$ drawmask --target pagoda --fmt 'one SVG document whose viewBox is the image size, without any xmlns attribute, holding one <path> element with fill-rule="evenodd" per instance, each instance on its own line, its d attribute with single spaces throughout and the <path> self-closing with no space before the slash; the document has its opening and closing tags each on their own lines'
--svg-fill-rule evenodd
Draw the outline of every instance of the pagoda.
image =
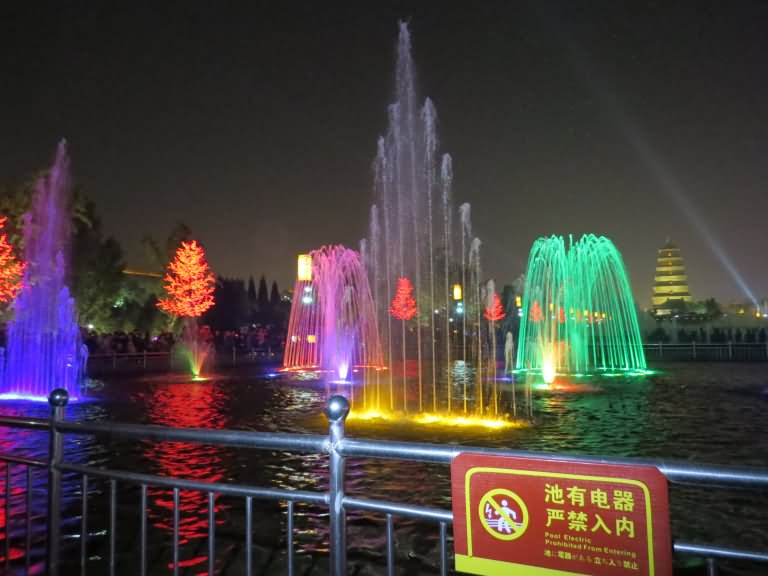
<svg viewBox="0 0 768 576">
<path fill-rule="evenodd" d="M 668 240 L 664 246 L 658 250 L 652 300 L 652 310 L 654 315 L 658 317 L 668 317 L 684 311 L 684 306 L 692 301 L 685 268 L 680 249 Z"/>
</svg>

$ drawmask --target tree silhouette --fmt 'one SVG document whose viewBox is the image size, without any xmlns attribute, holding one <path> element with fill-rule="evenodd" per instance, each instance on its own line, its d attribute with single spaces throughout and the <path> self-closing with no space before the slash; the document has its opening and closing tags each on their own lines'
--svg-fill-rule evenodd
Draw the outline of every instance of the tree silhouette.
<svg viewBox="0 0 768 576">
<path fill-rule="evenodd" d="M 259 282 L 257 301 L 260 312 L 264 312 L 267 308 L 269 303 L 269 298 L 268 294 L 267 283 L 264 275 L 262 275 Z"/>
<path fill-rule="evenodd" d="M 254 279 L 252 275 L 249 277 L 247 291 L 247 296 L 249 303 L 255 306 L 257 299 L 256 289 Z"/>
</svg>

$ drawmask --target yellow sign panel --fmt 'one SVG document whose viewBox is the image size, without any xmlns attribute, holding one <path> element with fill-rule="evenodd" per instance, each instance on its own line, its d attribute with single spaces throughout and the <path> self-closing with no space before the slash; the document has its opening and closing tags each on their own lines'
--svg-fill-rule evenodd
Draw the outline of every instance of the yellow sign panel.
<svg viewBox="0 0 768 576">
<path fill-rule="evenodd" d="M 301 254 L 298 256 L 298 260 L 297 279 L 300 281 L 307 281 L 307 282 L 312 280 L 312 258 L 310 254 Z"/>
</svg>

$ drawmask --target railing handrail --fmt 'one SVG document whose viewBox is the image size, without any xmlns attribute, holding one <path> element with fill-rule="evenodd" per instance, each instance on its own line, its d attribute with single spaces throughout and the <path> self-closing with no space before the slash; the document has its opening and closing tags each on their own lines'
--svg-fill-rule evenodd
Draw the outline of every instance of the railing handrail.
<svg viewBox="0 0 768 576">
<path fill-rule="evenodd" d="M 768 473 L 755 468 L 744 467 L 710 466 L 683 463 L 670 460 L 657 460 L 641 458 L 631 458 L 578 455 L 522 450 L 512 450 L 471 446 L 444 445 L 425 443 L 399 442 L 345 438 L 338 449 L 346 456 L 406 460 L 433 463 L 449 464 L 460 452 L 468 452 L 500 456 L 523 457 L 559 461 L 628 465 L 644 465 L 656 467 L 672 482 L 714 484 L 733 487 L 768 487 Z"/>
<path fill-rule="evenodd" d="M 768 488 L 768 473 L 757 468 L 684 463 L 673 460 L 624 457 L 611 457 L 483 447 L 471 445 L 444 445 L 431 443 L 399 442 L 345 436 L 336 449 L 345 457 L 406 460 L 428 463 L 450 464 L 459 453 L 468 452 L 500 456 L 532 458 L 547 460 L 626 465 L 645 465 L 658 468 L 670 482 L 686 484 L 701 484 L 727 487 Z M 105 421 L 99 422 L 83 422 L 63 420 L 55 423 L 56 429 L 64 433 L 91 434 L 145 440 L 184 441 L 197 443 L 264 450 L 292 451 L 306 453 L 329 453 L 329 436 L 313 434 L 277 433 L 229 429 L 187 428 Z M 50 420 L 0 415 L 0 426 L 7 426 L 46 430 L 51 426 Z"/>
<path fill-rule="evenodd" d="M 43 430 L 47 431 L 50 427 L 50 420 L 37 418 L 14 416 L 0 416 L 0 427 L 12 427 L 32 429 Z"/>
<path fill-rule="evenodd" d="M 735 342 L 731 341 L 717 342 L 707 342 L 692 341 L 688 342 L 648 342 L 643 344 L 644 347 L 649 347 L 656 348 L 661 345 L 665 347 L 691 347 L 695 345 L 697 347 L 727 347 L 731 346 L 735 348 L 738 347 L 756 347 L 765 348 L 768 342 Z"/>
<path fill-rule="evenodd" d="M 205 444 L 243 447 L 267 450 L 287 450 L 299 452 L 328 452 L 328 436 L 318 435 L 262 432 L 246 430 L 197 428 L 177 428 L 165 426 L 136 424 L 117 422 L 80 422 L 64 420 L 55 423 L 55 427 L 62 432 L 80 434 L 92 434 L 137 439 L 195 442 Z"/>
<path fill-rule="evenodd" d="M 139 357 L 144 356 L 167 356 L 171 351 L 137 351 L 135 352 L 97 352 L 89 354 L 88 358 L 90 359 L 99 358 L 110 359 L 116 356 L 119 357 L 131 357 L 135 356 Z"/>
</svg>

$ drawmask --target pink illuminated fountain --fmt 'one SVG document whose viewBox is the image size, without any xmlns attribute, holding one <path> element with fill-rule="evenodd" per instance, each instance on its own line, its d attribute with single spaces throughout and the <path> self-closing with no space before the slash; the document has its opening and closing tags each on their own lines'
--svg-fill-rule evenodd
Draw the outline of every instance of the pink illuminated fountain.
<svg viewBox="0 0 768 576">
<path fill-rule="evenodd" d="M 376 314 L 366 272 L 357 252 L 339 245 L 323 247 L 299 258 L 299 273 L 295 285 L 284 359 L 284 370 L 317 370 L 331 372 L 337 382 L 349 381 L 354 367 L 379 367 L 383 363 L 376 319 Z"/>
</svg>

